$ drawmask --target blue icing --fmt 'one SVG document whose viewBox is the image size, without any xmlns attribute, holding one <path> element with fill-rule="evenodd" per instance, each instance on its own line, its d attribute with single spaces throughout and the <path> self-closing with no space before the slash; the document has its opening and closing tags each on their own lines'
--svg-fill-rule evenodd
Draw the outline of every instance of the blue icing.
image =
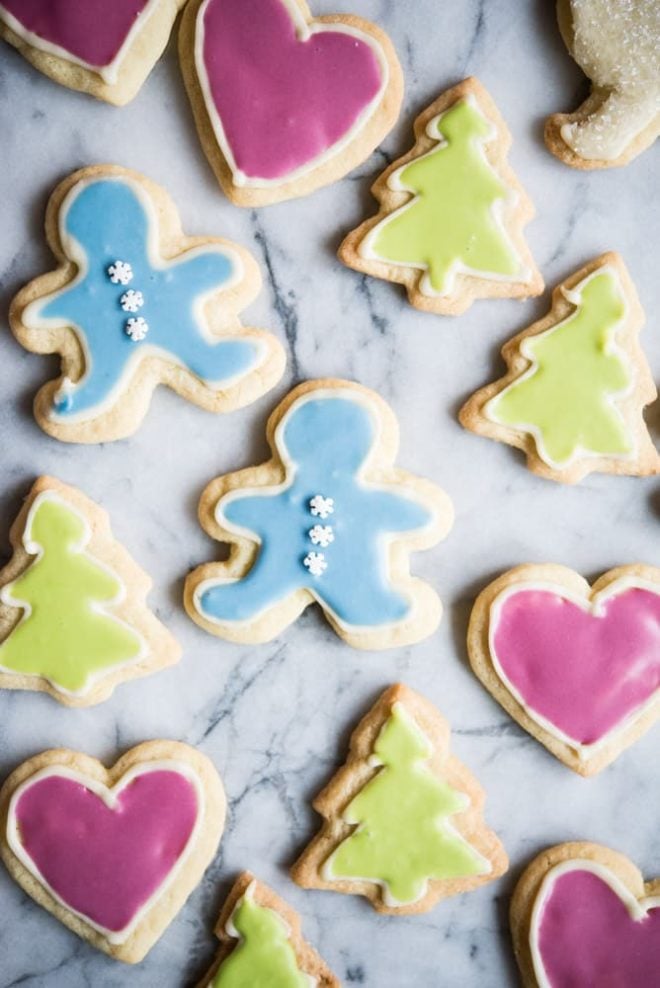
<svg viewBox="0 0 660 988">
<path fill-rule="evenodd" d="M 423 528 L 431 519 L 431 513 L 413 498 L 391 491 L 368 487 L 357 476 L 376 440 L 376 419 L 362 401 L 348 397 L 314 397 L 293 406 L 285 419 L 284 431 L 278 430 L 280 451 L 294 466 L 286 473 L 291 485 L 279 493 L 238 493 L 220 501 L 220 511 L 231 524 L 248 529 L 261 540 L 256 561 L 246 576 L 237 582 L 211 585 L 201 592 L 197 605 L 206 617 L 220 621 L 247 621 L 302 587 L 308 587 L 346 623 L 357 626 L 377 626 L 402 620 L 410 613 L 410 600 L 392 588 L 388 576 L 388 548 L 384 536 Z M 316 524 L 331 525 L 335 539 L 327 548 L 312 545 L 308 532 Z M 334 499 L 334 512 L 324 519 L 311 515 L 310 501 L 317 493 Z M 302 563 L 308 552 L 322 552 L 328 565 L 323 574 L 314 578 Z"/>
<path fill-rule="evenodd" d="M 88 270 L 81 280 L 46 300 L 37 313 L 39 317 L 54 318 L 74 327 L 86 350 L 86 368 L 82 379 L 56 399 L 56 412 L 62 416 L 90 413 L 112 396 L 130 361 L 137 357 L 140 346 L 156 347 L 208 384 L 219 384 L 250 370 L 258 360 L 257 349 L 252 341 L 227 339 L 212 342 L 205 338 L 193 307 L 196 297 L 222 287 L 234 274 L 232 258 L 218 248 L 201 248 L 162 268 L 153 267 L 148 257 L 148 239 L 157 232 L 150 229 L 152 220 L 132 185 L 123 179 L 101 179 L 83 187 L 72 202 L 65 218 L 65 229 L 84 254 Z M 117 259 L 130 264 L 134 275 L 129 285 L 113 284 L 107 270 Z M 134 341 L 125 333 L 126 323 L 131 316 L 144 318 L 150 328 L 144 341 Z M 136 314 L 123 311 L 119 299 L 129 288 L 143 292 L 144 304 Z"/>
</svg>

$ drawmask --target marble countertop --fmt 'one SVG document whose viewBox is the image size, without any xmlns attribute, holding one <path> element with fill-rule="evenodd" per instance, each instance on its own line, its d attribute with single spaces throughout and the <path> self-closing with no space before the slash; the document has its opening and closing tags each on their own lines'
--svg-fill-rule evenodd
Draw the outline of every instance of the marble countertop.
<svg viewBox="0 0 660 988">
<path fill-rule="evenodd" d="M 181 913 L 140 967 L 127 968 L 94 951 L 41 910 L 0 869 L 0 985 L 45 988 L 186 986 L 201 976 L 214 951 L 213 925 L 230 882 L 245 867 L 270 883 L 302 913 L 305 931 L 344 984 L 380 988 L 499 988 L 517 983 L 507 927 L 508 900 L 521 868 L 544 845 L 583 837 L 627 852 L 648 876 L 660 874 L 660 837 L 656 814 L 657 727 L 599 777 L 586 781 L 570 772 L 513 723 L 474 678 L 466 662 L 465 634 L 473 597 L 495 575 L 518 562 L 553 561 L 572 566 L 590 578 L 619 563 L 659 561 L 660 481 L 592 475 L 574 490 L 538 479 L 526 471 L 521 454 L 461 430 L 455 414 L 468 394 L 500 372 L 499 346 L 546 310 L 549 300 L 480 302 L 459 319 L 444 319 L 413 311 L 400 288 L 354 274 L 333 257 L 342 235 L 373 210 L 369 185 L 386 163 L 410 147 L 413 117 L 444 89 L 472 72 L 489 88 L 515 137 L 510 160 L 537 206 L 537 217 L 528 228 L 529 243 L 549 287 L 605 249 L 618 249 L 630 267 L 648 317 L 643 343 L 656 377 L 660 371 L 658 259 L 649 233 L 660 228 L 656 147 L 624 170 L 580 174 L 557 162 L 542 145 L 542 121 L 550 111 L 574 107 L 587 86 L 560 41 L 551 0 L 364 0 L 351 6 L 389 31 L 403 62 L 407 91 L 401 119 L 380 150 L 348 178 L 310 197 L 254 212 L 236 209 L 220 194 L 197 140 L 172 44 L 131 106 L 117 110 L 55 86 L 4 45 L 0 51 L 0 310 L 2 321 L 0 376 L 0 538 L 6 554 L 8 528 L 35 475 L 49 473 L 80 487 L 109 511 L 116 536 L 156 580 L 150 603 L 184 646 L 183 660 L 167 672 L 118 688 L 111 700 L 94 709 L 66 710 L 45 695 L 5 692 L 0 698 L 0 771 L 3 777 L 24 758 L 59 744 L 79 748 L 110 763 L 126 748 L 146 738 L 169 737 L 186 741 L 211 756 L 223 776 L 230 802 L 229 822 L 218 857 Z M 195 520 L 198 497 L 209 478 L 265 457 L 264 424 L 269 411 L 294 381 L 326 374 L 353 378 L 379 391 L 392 404 L 402 426 L 400 465 L 442 484 L 455 502 L 456 525 L 443 545 L 413 558 L 413 570 L 436 586 L 447 607 L 441 627 L 428 641 L 409 649 L 363 654 L 344 646 L 314 608 L 272 644 L 236 647 L 208 636 L 185 616 L 181 603 L 183 577 L 192 566 L 218 554 Z M 57 360 L 27 354 L 15 343 L 5 322 L 9 299 L 26 280 L 52 266 L 42 235 L 43 207 L 54 184 L 79 166 L 108 161 L 136 168 L 166 186 L 178 204 L 187 233 L 224 235 L 251 248 L 263 269 L 265 288 L 247 312 L 249 323 L 273 329 L 289 350 L 286 376 L 274 392 L 245 410 L 215 418 L 161 388 L 141 430 L 129 440 L 89 448 L 60 444 L 40 432 L 31 415 L 31 400 L 40 383 L 56 375 Z M 319 825 L 309 802 L 344 757 L 350 729 L 384 687 L 399 679 L 429 696 L 453 723 L 453 749 L 487 789 L 487 819 L 509 850 L 511 869 L 501 880 L 412 918 L 378 917 L 362 899 L 297 889 L 286 869 Z M 314 0 L 315 13 L 352 9 L 348 0 Z"/>
</svg>

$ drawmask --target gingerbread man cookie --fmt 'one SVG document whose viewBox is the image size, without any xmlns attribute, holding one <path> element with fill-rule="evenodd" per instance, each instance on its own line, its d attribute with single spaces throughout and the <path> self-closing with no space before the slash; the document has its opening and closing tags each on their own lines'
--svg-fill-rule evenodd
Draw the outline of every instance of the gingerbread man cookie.
<svg viewBox="0 0 660 988">
<path fill-rule="evenodd" d="M 266 464 L 217 478 L 205 490 L 198 509 L 202 526 L 215 538 L 232 546 L 229 561 L 201 566 L 186 579 L 185 606 L 192 619 L 212 633 L 229 640 L 254 643 L 272 640 L 310 604 L 317 602 L 337 634 L 356 648 L 385 648 L 418 641 L 434 632 L 441 615 L 440 600 L 429 585 L 409 575 L 409 552 L 435 545 L 449 530 L 454 515 L 448 496 L 431 482 L 413 476 L 393 466 L 398 446 L 398 427 L 392 411 L 377 394 L 351 382 L 329 379 L 308 382 L 293 390 L 270 417 L 266 431 L 274 456 Z"/>
<path fill-rule="evenodd" d="M 161 382 L 208 411 L 221 412 L 240 407 L 264 394 L 280 377 L 284 367 L 284 351 L 273 335 L 242 327 L 237 314 L 256 296 L 261 280 L 256 263 L 246 249 L 217 238 L 183 236 L 175 206 L 163 189 L 139 174 L 116 166 L 92 166 L 75 173 L 57 187 L 49 203 L 46 220 L 47 238 L 61 266 L 37 278 L 19 292 L 10 308 L 10 325 L 19 342 L 34 353 L 61 353 L 63 370 L 60 378 L 43 386 L 35 400 L 35 417 L 45 432 L 64 441 L 90 443 L 122 438 L 135 432 L 147 411 L 153 389 Z"/>
</svg>

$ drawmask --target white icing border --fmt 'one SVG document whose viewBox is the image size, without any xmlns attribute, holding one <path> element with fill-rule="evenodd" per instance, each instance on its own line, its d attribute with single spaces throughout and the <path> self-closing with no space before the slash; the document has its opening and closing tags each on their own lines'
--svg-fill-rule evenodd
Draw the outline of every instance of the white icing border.
<svg viewBox="0 0 660 988">
<path fill-rule="evenodd" d="M 381 888 L 385 904 L 394 908 L 421 901 L 427 893 L 430 879 L 426 879 L 421 894 L 414 900 L 398 900 L 393 896 L 387 883 L 369 876 L 338 876 L 333 872 L 332 861 L 337 851 L 357 830 L 353 830 L 334 850 L 323 863 L 320 869 L 320 874 L 323 880 L 329 882 L 345 881 L 366 882 L 376 885 Z M 425 763 L 432 757 L 434 749 L 430 740 L 402 701 L 398 701 L 392 705 L 390 713 L 380 729 L 367 763 L 371 767 L 378 768 L 384 764 L 375 753 L 375 747 L 394 713 L 399 713 L 412 729 L 418 733 L 420 739 L 426 744 L 428 753 Z M 458 840 L 464 842 L 477 858 L 481 859 L 484 865 L 483 869 L 475 874 L 480 875 L 492 873 L 492 863 L 479 852 L 447 819 L 443 821 L 444 828 Z M 470 797 L 460 790 L 453 791 L 464 798 L 464 807 L 456 812 L 464 812 L 470 807 Z M 345 811 L 341 815 L 340 819 L 350 825 L 360 824 Z M 365 783 L 360 792 L 376 777 L 375 775 Z"/>
<path fill-rule="evenodd" d="M 509 598 L 525 591 L 543 591 L 557 595 L 597 618 L 604 614 L 604 604 L 611 598 L 631 589 L 645 590 L 660 596 L 660 586 L 647 579 L 624 576 L 613 582 L 589 599 L 568 590 L 564 584 L 538 580 L 524 580 L 508 586 L 493 599 L 489 608 L 488 643 L 490 658 L 497 676 L 531 719 L 549 734 L 575 751 L 581 761 L 586 762 L 600 753 L 602 749 L 614 743 L 639 718 L 660 701 L 660 686 L 654 694 L 596 741 L 590 744 L 584 744 L 566 734 L 554 724 L 527 704 L 524 698 L 505 673 L 498 658 L 495 646 L 495 638 L 502 608 Z"/>
<path fill-rule="evenodd" d="M 637 457 L 637 446 L 635 434 L 629 435 L 631 449 L 629 453 L 601 453 L 579 446 L 568 460 L 560 462 L 553 460 L 546 450 L 542 432 L 537 425 L 524 422 L 512 425 L 497 418 L 492 409 L 493 404 L 514 387 L 533 376 L 538 369 L 538 364 L 529 349 L 529 344 L 549 336 L 575 318 L 580 311 L 583 288 L 595 277 L 608 273 L 614 279 L 622 301 L 624 311 L 619 321 L 611 327 L 609 339 L 603 353 L 608 356 L 616 356 L 625 367 L 629 377 L 629 386 L 606 395 L 606 402 L 619 417 L 623 426 L 630 432 L 629 426 L 616 403 L 634 392 L 637 381 L 634 362 L 630 359 L 625 349 L 617 340 L 617 334 L 628 318 L 630 306 L 619 273 L 612 265 L 606 264 L 597 268 L 572 289 L 562 288 L 562 295 L 576 308 L 559 322 L 540 333 L 526 337 L 519 346 L 520 353 L 531 365 L 501 391 L 488 400 L 481 411 L 487 420 L 519 433 L 531 435 L 535 443 L 538 456 L 551 468 L 559 470 L 568 469 L 580 459 L 584 458 L 630 461 Z"/>
<path fill-rule="evenodd" d="M 398 267 L 420 270 L 424 272 L 419 284 L 420 293 L 431 298 L 447 298 L 454 293 L 456 278 L 461 275 L 507 283 L 529 283 L 533 276 L 532 269 L 523 264 L 519 250 L 515 247 L 504 221 L 504 211 L 514 208 L 518 200 L 518 192 L 510 187 L 490 161 L 485 150 L 486 145 L 497 138 L 497 128 L 482 109 L 475 95 L 470 93 L 454 102 L 445 110 L 431 119 L 426 128 L 426 133 L 434 142 L 434 147 L 395 170 L 388 178 L 387 185 L 392 191 L 403 192 L 411 196 L 410 201 L 390 213 L 372 227 L 358 245 L 358 253 L 361 257 Z M 448 146 L 448 142 L 439 131 L 438 126 L 441 119 L 461 102 L 465 102 L 478 112 L 490 129 L 483 139 L 473 143 L 486 164 L 507 189 L 507 194 L 491 203 L 490 212 L 503 239 L 520 265 L 519 271 L 511 276 L 471 268 L 458 259 L 453 262 L 446 276 L 447 287 L 444 292 L 435 290 L 430 281 L 428 265 L 404 262 L 390 259 L 375 251 L 373 243 L 382 229 L 421 200 L 402 180 L 402 173 L 411 166 L 437 153 Z"/>
<path fill-rule="evenodd" d="M 547 975 L 539 944 L 539 936 L 543 910 L 551 894 L 554 883 L 561 876 L 572 871 L 586 871 L 595 875 L 607 884 L 622 902 L 628 911 L 633 921 L 643 920 L 650 910 L 660 907 L 660 896 L 639 899 L 635 898 L 625 884 L 608 868 L 592 860 L 579 858 L 563 862 L 550 869 L 545 875 L 538 891 L 531 911 L 529 943 L 534 972 L 539 988 L 554 988 Z"/>
<path fill-rule="evenodd" d="M 69 913 L 76 916 L 107 939 L 109 943 L 116 945 L 125 943 L 145 916 L 175 881 L 199 836 L 206 810 L 204 789 L 201 780 L 189 763 L 174 759 L 160 759 L 145 763 L 134 765 L 110 788 L 80 772 L 63 765 L 55 765 L 42 769 L 24 781 L 14 792 L 9 803 L 6 831 L 7 843 L 21 863 L 47 891 L 52 898 Z M 66 903 L 47 882 L 21 842 L 15 807 L 23 793 L 35 783 L 47 777 L 58 776 L 77 782 L 100 797 L 110 809 L 114 809 L 120 792 L 137 777 L 151 771 L 171 771 L 183 776 L 193 784 L 197 800 L 197 817 L 186 846 L 165 878 L 143 906 L 139 908 L 127 926 L 119 931 L 111 931 L 101 926 Z"/>
<path fill-rule="evenodd" d="M 214 514 L 215 521 L 229 532 L 247 539 L 259 547 L 261 540 L 256 533 L 231 522 L 225 517 L 222 507 L 234 500 L 249 496 L 272 497 L 292 487 L 295 480 L 296 468 L 287 451 L 283 438 L 288 421 L 295 411 L 308 402 L 321 399 L 342 398 L 356 402 L 368 410 L 375 427 L 371 448 L 355 478 L 368 490 L 388 492 L 394 485 L 398 494 L 423 507 L 430 516 L 429 522 L 420 528 L 403 533 L 398 531 L 389 536 L 380 536 L 383 544 L 383 558 L 389 575 L 390 571 L 389 558 L 391 545 L 433 528 L 436 523 L 436 515 L 427 502 L 413 495 L 411 491 L 392 484 L 379 485 L 365 480 L 364 475 L 369 471 L 371 460 L 377 456 L 383 429 L 381 417 L 371 400 L 362 392 L 347 388 L 319 388 L 304 394 L 294 401 L 279 422 L 274 434 L 274 445 L 285 469 L 285 479 L 281 484 L 258 488 L 240 487 L 223 495 L 216 504 Z M 354 625 L 343 620 L 321 597 L 310 580 L 309 585 L 303 587 L 320 607 L 345 631 L 359 634 L 394 628 L 414 617 L 415 599 L 407 587 L 396 586 L 395 590 L 409 601 L 411 609 L 407 615 L 395 622 L 387 622 L 376 625 Z M 245 577 L 232 578 L 215 576 L 201 582 L 196 586 L 193 597 L 194 608 L 205 620 L 223 626 L 238 627 L 252 623 L 281 602 L 276 600 L 248 619 L 242 620 L 217 619 L 208 614 L 201 605 L 201 599 L 206 591 L 216 586 L 238 582 Z"/>
<path fill-rule="evenodd" d="M 40 311 L 51 302 L 83 281 L 89 270 L 84 249 L 75 238 L 67 232 L 66 225 L 68 214 L 78 196 L 88 187 L 104 181 L 115 181 L 128 186 L 137 197 L 146 214 L 147 226 L 147 256 L 152 268 L 162 271 L 176 267 L 180 262 L 208 252 L 215 252 L 227 260 L 234 272 L 223 284 L 195 297 L 193 307 L 193 317 L 200 334 L 207 342 L 216 344 L 225 341 L 248 342 L 254 347 L 254 364 L 236 375 L 216 381 L 195 374 L 171 352 L 154 344 L 142 343 L 124 364 L 124 371 L 107 397 L 86 410 L 75 414 L 60 414 L 53 406 L 49 411 L 49 420 L 65 425 L 95 420 L 116 406 L 142 362 L 150 357 L 161 357 L 173 365 L 182 367 L 195 378 L 210 389 L 227 390 L 263 364 L 266 354 L 264 340 L 245 336 L 240 333 L 216 335 L 211 332 L 204 316 L 204 306 L 209 299 L 220 292 L 229 291 L 244 279 L 244 268 L 240 254 L 228 246 L 207 243 L 184 251 L 169 259 L 164 259 L 160 252 L 160 225 L 157 210 L 151 197 L 137 180 L 121 175 L 106 175 L 79 181 L 71 188 L 60 206 L 58 224 L 60 241 L 65 254 L 78 268 L 76 276 L 61 288 L 28 304 L 22 315 L 22 322 L 29 330 L 68 328 L 74 332 L 83 354 L 84 369 L 80 378 L 74 382 L 67 376 L 62 377 L 58 394 L 75 389 L 83 384 L 93 363 L 84 328 L 63 317 L 43 317 Z M 123 331 L 118 321 L 118 333 Z"/>
<path fill-rule="evenodd" d="M 379 42 L 372 36 L 352 26 L 339 22 L 331 24 L 307 20 L 296 0 L 279 0 L 288 11 L 300 41 L 308 41 L 315 33 L 343 33 L 354 37 L 371 48 L 380 66 L 382 81 L 376 96 L 362 110 L 353 124 L 341 138 L 312 160 L 279 178 L 271 179 L 248 176 L 238 168 L 213 97 L 204 58 L 205 16 L 206 9 L 213 0 L 203 0 L 197 13 L 195 25 L 194 56 L 195 70 L 208 116 L 218 145 L 232 174 L 232 182 L 236 187 L 274 188 L 299 179 L 312 172 L 343 151 L 352 143 L 374 114 L 382 100 L 390 80 L 389 63 Z"/>
<path fill-rule="evenodd" d="M 238 942 L 230 955 L 244 943 L 245 939 L 234 925 L 234 917 L 243 904 L 245 900 L 253 902 L 261 909 L 265 910 L 275 916 L 285 931 L 287 939 L 295 955 L 295 949 L 291 941 L 291 935 L 292 931 L 290 926 L 279 912 L 254 900 L 254 895 L 256 884 L 254 878 L 236 904 L 224 927 L 226 935 Z M 299 972 L 308 979 L 309 988 L 317 988 L 319 980 L 301 969 L 296 954 L 296 962 Z M 216 981 L 217 976 L 222 970 L 222 965 L 208 984 L 206 988 L 212 988 Z"/>
<path fill-rule="evenodd" d="M 159 4 L 161 0 L 148 0 L 147 4 L 137 15 L 133 24 L 126 35 L 116 55 L 107 65 L 101 66 L 91 64 L 77 57 L 70 51 L 54 43 L 50 42 L 28 29 L 0 3 L 0 17 L 15 34 L 34 48 L 57 57 L 65 61 L 79 66 L 100 76 L 104 83 L 109 86 L 113 86 L 118 83 L 121 64 L 147 21 Z"/>
<path fill-rule="evenodd" d="M 33 680 L 45 680 L 56 692 L 73 697 L 83 697 L 92 691 L 97 684 L 120 669 L 139 664 L 150 653 L 145 637 L 132 626 L 108 610 L 126 600 L 126 585 L 111 567 L 86 549 L 92 537 L 92 529 L 86 515 L 56 491 L 48 490 L 40 493 L 31 504 L 26 520 L 22 541 L 25 551 L 32 557 L 26 570 L 0 589 L 0 601 L 11 609 L 21 608 L 24 612 L 20 619 L 0 644 L 0 649 L 20 626 L 30 619 L 32 612 L 31 603 L 12 596 L 12 588 L 25 572 L 44 557 L 44 548 L 30 538 L 34 515 L 44 501 L 56 501 L 78 517 L 83 527 L 83 535 L 79 543 L 71 547 L 71 551 L 86 557 L 103 570 L 120 586 L 115 598 L 102 602 L 90 602 L 90 611 L 99 614 L 131 632 L 140 643 L 140 649 L 135 657 L 89 674 L 86 687 L 75 691 L 69 690 L 43 674 L 22 672 L 0 664 L 0 671 L 15 677 L 23 677 Z"/>
</svg>

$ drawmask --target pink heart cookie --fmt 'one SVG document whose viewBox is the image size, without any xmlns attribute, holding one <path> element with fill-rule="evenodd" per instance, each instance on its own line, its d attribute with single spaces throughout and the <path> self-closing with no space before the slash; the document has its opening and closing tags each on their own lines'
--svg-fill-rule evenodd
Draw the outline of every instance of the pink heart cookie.
<svg viewBox="0 0 660 988">
<path fill-rule="evenodd" d="M 648 567 L 624 567 L 607 574 L 591 589 L 577 574 L 560 566 L 518 567 L 487 588 L 476 603 L 471 622 L 469 645 L 472 664 L 480 678 L 516 719 L 563 760 L 582 774 L 590 774 L 606 765 L 657 716 L 660 685 L 660 573 Z"/>
<path fill-rule="evenodd" d="M 620 986 L 624 988 L 647 988 L 658 983 L 660 967 L 660 882 L 645 884 L 640 873 L 628 859 L 602 846 L 585 842 L 560 845 L 544 851 L 525 871 L 516 888 L 511 907 L 511 924 L 516 954 L 526 988 L 572 988 L 592 986 Z"/>
<path fill-rule="evenodd" d="M 0 35 L 20 50 L 29 61 L 47 75 L 64 85 L 120 105 L 129 101 L 135 94 L 164 48 L 178 10 L 185 0 L 45 0 L 0 0 Z"/>
<path fill-rule="evenodd" d="M 109 773 L 96 761 L 72 752 L 48 751 L 20 767 L 8 780 L 0 794 L 4 822 L 2 852 L 11 873 L 33 897 L 76 931 L 110 954 L 130 962 L 141 959 L 191 892 L 216 849 L 225 817 L 222 787 L 210 763 L 187 745 L 165 742 L 149 742 L 130 751 Z"/>
<path fill-rule="evenodd" d="M 182 66 L 205 147 L 227 194 L 240 204 L 257 204 L 301 194 L 339 177 L 368 155 L 395 120 L 400 102 L 400 70 L 387 37 L 375 27 L 352 16 L 312 19 L 303 0 L 198 0 L 187 7 L 181 38 Z"/>
</svg>

